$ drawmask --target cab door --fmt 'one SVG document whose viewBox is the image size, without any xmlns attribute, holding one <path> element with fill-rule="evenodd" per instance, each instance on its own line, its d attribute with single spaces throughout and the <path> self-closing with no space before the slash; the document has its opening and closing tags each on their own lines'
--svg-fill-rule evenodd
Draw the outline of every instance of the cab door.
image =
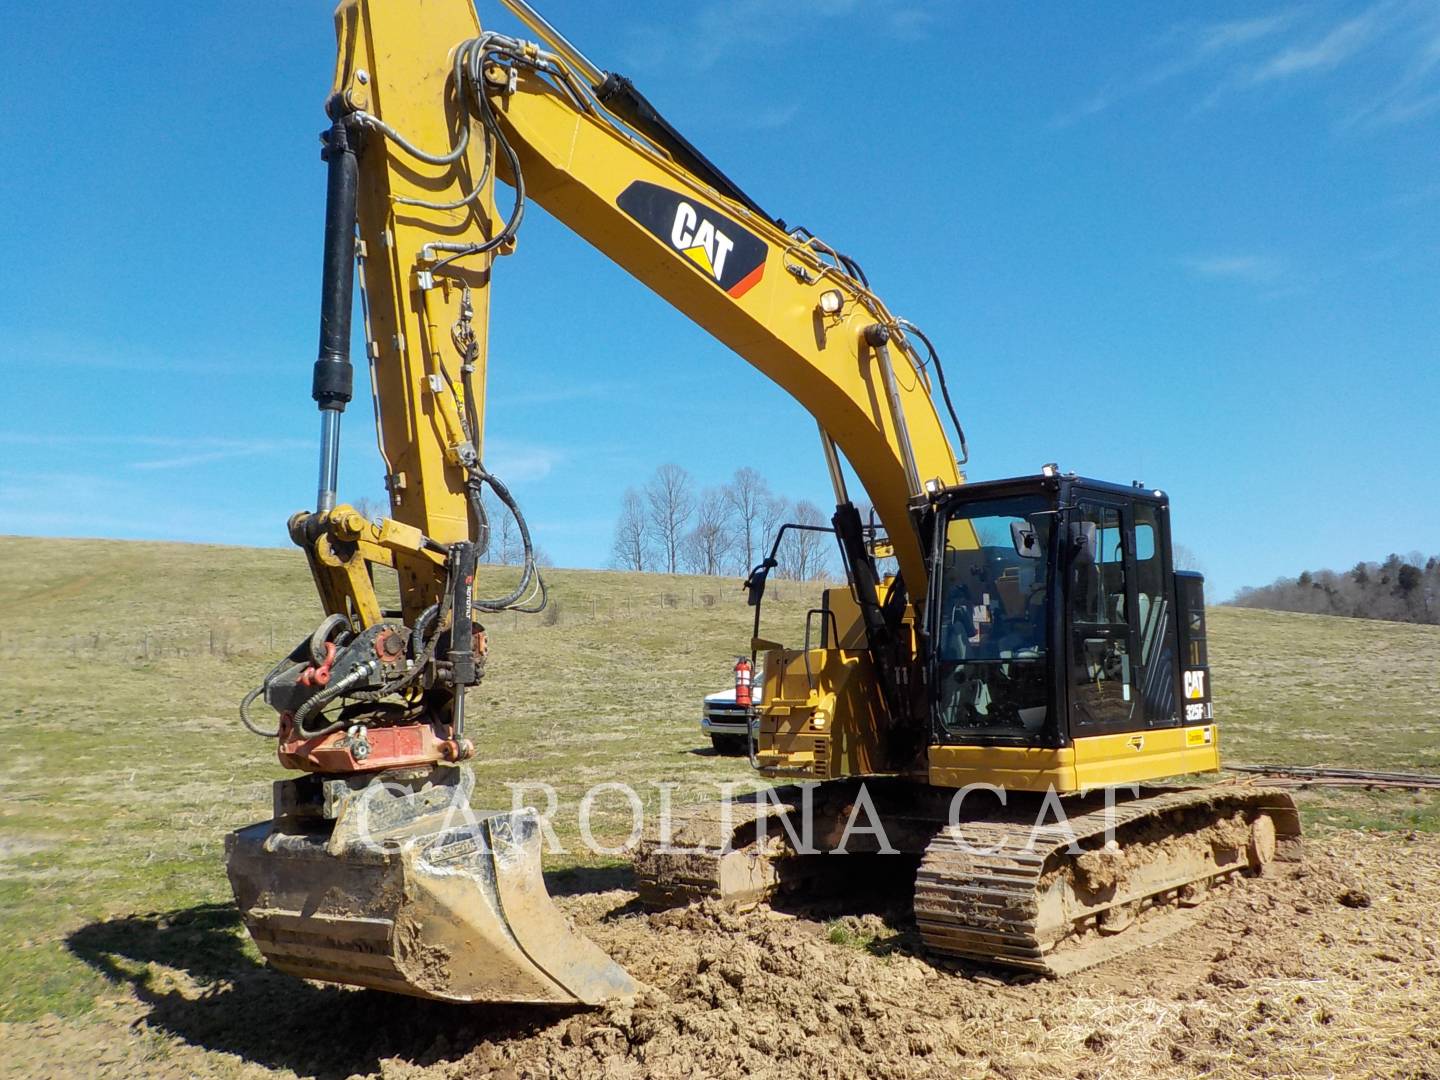
<svg viewBox="0 0 1440 1080">
<path fill-rule="evenodd" d="M 1071 552 L 1067 581 L 1069 711 L 1072 738 L 1177 725 L 1175 702 L 1175 625 L 1166 554 L 1169 546 L 1168 523 L 1159 504 L 1082 491 L 1070 513 Z"/>
<path fill-rule="evenodd" d="M 1130 578 L 1135 594 L 1134 602 L 1136 643 L 1136 680 L 1144 727 L 1178 727 L 1180 718 L 1176 695 L 1178 672 L 1176 639 L 1177 631 L 1168 514 L 1163 505 L 1144 500 L 1136 500 L 1129 506 Z"/>
<path fill-rule="evenodd" d="M 1132 559 L 1127 556 L 1127 509 L 1122 502 L 1082 493 L 1070 513 L 1070 545 L 1067 581 L 1069 717 L 1072 738 L 1135 730 L 1137 703 L 1135 663 L 1138 649 L 1130 615 L 1135 610 Z"/>
</svg>

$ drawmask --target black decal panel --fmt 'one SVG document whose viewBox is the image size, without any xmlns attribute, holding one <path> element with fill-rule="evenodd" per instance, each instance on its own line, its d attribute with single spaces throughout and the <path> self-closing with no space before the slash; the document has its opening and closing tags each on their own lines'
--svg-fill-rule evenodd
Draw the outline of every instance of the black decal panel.
<svg viewBox="0 0 1440 1080">
<path fill-rule="evenodd" d="M 634 181 L 617 199 L 618 206 L 728 294 L 738 299 L 762 278 L 768 249 L 766 244 L 730 218 L 686 195 L 643 181 Z"/>
</svg>

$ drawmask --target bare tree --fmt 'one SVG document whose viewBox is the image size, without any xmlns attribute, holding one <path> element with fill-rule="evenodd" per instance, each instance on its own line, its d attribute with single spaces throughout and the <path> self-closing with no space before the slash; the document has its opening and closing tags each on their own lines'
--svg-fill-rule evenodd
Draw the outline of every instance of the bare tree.
<svg viewBox="0 0 1440 1080">
<path fill-rule="evenodd" d="M 646 506 L 639 492 L 633 488 L 628 488 L 622 498 L 621 513 L 616 525 L 612 551 L 612 562 L 620 570 L 643 571 L 652 568 L 648 536 Z"/>
<path fill-rule="evenodd" d="M 882 537 L 888 539 L 888 535 L 871 502 L 865 501 L 856 505 L 863 525 L 868 528 L 873 524 L 877 535 L 869 538 L 876 539 Z M 898 561 L 893 555 L 874 559 L 877 573 L 883 577 L 898 574 Z"/>
<path fill-rule="evenodd" d="M 520 565 L 524 559 L 524 545 L 513 514 L 487 486 L 482 491 L 481 500 L 488 526 L 487 546 L 483 558 L 486 563 L 494 565 Z"/>
<path fill-rule="evenodd" d="M 682 547 L 682 556 L 687 569 L 694 573 L 716 576 L 724 572 L 730 562 L 739 541 L 738 533 L 733 526 L 731 510 L 724 489 L 708 489 L 701 495 L 695 515 L 695 525 L 685 537 Z"/>
<path fill-rule="evenodd" d="M 681 543 L 688 530 L 695 507 L 691 476 L 685 470 L 672 462 L 659 467 L 645 490 L 650 535 L 656 544 L 666 571 L 672 574 L 677 573 Z"/>
<path fill-rule="evenodd" d="M 483 536 L 485 548 L 481 555 L 482 561 L 487 564 L 496 564 L 500 562 L 496 533 L 499 517 L 503 511 L 503 506 L 488 488 L 482 488 L 480 501 L 484 512 L 485 519 Z"/>
<path fill-rule="evenodd" d="M 747 572 L 768 553 L 780 528 L 790 517 L 792 509 L 790 502 L 785 497 L 766 494 L 759 503 L 759 511 L 757 537 L 757 544 L 751 566 L 745 568 Z"/>
<path fill-rule="evenodd" d="M 742 571 L 748 572 L 759 560 L 768 542 L 763 526 L 766 503 L 773 501 L 768 484 L 757 470 L 748 466 L 737 469 L 731 481 L 723 489 L 724 500 L 733 520 L 737 552 L 743 559 Z"/>
<path fill-rule="evenodd" d="M 1173 544 L 1172 551 L 1173 569 L 1181 571 L 1202 571 L 1203 567 L 1200 561 L 1193 551 L 1184 545 L 1178 544 Z"/>
<path fill-rule="evenodd" d="M 388 501 L 382 505 L 381 501 L 366 497 L 362 497 L 353 501 L 351 505 L 361 516 L 373 522 L 378 522 L 389 514 L 389 508 Z"/>
<path fill-rule="evenodd" d="M 787 532 L 777 555 L 778 569 L 781 576 L 801 581 L 810 580 L 823 575 L 826 571 L 826 551 L 830 538 L 826 533 L 795 529 Z M 815 504 L 803 499 L 794 504 L 790 519 L 794 524 L 820 526 L 827 524 L 823 514 Z"/>
</svg>

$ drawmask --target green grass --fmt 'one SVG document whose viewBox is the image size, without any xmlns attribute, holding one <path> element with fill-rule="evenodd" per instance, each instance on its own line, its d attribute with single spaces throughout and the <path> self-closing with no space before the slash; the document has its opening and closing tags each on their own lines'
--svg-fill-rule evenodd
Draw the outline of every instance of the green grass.
<svg viewBox="0 0 1440 1080">
<path fill-rule="evenodd" d="M 218 982 L 255 953 L 234 922 L 222 865 L 222 838 L 230 829 L 269 816 L 269 782 L 282 776 L 270 746 L 241 729 L 234 705 L 279 655 L 315 625 L 321 613 L 299 552 L 168 544 L 0 539 L 0 908 L 0 1020 L 73 1015 L 152 976 L 143 962 L 123 960 L 125 934 L 161 935 L 178 948 L 219 949 L 213 963 L 185 965 L 201 981 Z M 626 780 L 654 811 L 661 782 L 674 783 L 676 803 L 710 797 L 716 782 L 751 778 L 743 759 L 711 757 L 697 726 L 700 695 L 726 685 L 735 655 L 747 647 L 751 613 L 735 580 L 556 570 L 549 575 L 559 620 L 503 616 L 490 623 L 491 657 L 477 702 L 477 806 L 509 807 L 505 781 L 547 781 L 557 788 L 561 809 L 556 828 L 571 854 L 546 858 L 557 892 L 570 888 L 566 867 L 615 867 L 624 860 L 592 856 L 578 845 L 576 804 L 592 783 Z M 1440 708 L 1429 695 L 1440 658 L 1440 628 L 1219 608 L 1210 620 L 1214 682 L 1226 753 L 1237 760 L 1440 769 Z M 1311 821 L 1338 826 L 1440 829 L 1440 799 L 1348 793 L 1307 801 Z M 818 588 L 782 583 L 767 596 L 764 636 L 798 643 Z M 597 839 L 619 845 L 629 829 L 629 808 L 615 796 L 593 807 Z M 485 570 L 495 587 L 512 571 Z"/>
<path fill-rule="evenodd" d="M 279 656 L 312 628 L 322 614 L 300 552 L 168 544 L 0 539 L 0 834 L 0 1020 L 84 1010 L 106 987 L 104 979 L 68 951 L 73 933 L 103 918 L 229 902 L 221 845 L 228 830 L 269 816 L 271 780 L 283 777 L 271 745 L 243 731 L 235 704 Z M 675 782 L 674 803 L 714 796 L 714 781 L 750 778 L 744 759 L 713 757 L 698 728 L 699 697 L 726 684 L 736 654 L 748 648 L 752 615 L 737 581 L 563 570 L 548 574 L 559 618 L 501 616 L 490 622 L 491 655 L 484 684 L 471 698 L 478 747 L 476 806 L 510 807 L 508 782 L 549 781 L 561 800 L 556 832 L 572 854 L 547 858 L 547 868 L 622 862 L 592 855 L 579 844 L 576 805 L 592 783 L 626 780 L 643 796 L 648 814 L 659 804 L 658 782 Z M 818 590 L 780 582 L 767 599 L 765 634 L 800 626 Z M 619 846 L 629 829 L 629 806 L 616 794 L 596 800 L 592 821 L 599 842 Z M 498 591 L 514 570 L 483 570 L 481 584 Z"/>
<path fill-rule="evenodd" d="M 1248 762 L 1351 766 L 1440 772 L 1440 702 L 1436 695 L 1440 656 L 1440 627 L 1226 607 L 1209 611 L 1209 633 L 1215 700 L 1227 757 Z"/>
<path fill-rule="evenodd" d="M 825 938 L 830 944 L 862 950 L 869 948 L 876 939 L 876 935 L 872 927 L 859 924 L 857 920 L 850 918 L 841 918 L 828 921 L 825 925 Z"/>
</svg>

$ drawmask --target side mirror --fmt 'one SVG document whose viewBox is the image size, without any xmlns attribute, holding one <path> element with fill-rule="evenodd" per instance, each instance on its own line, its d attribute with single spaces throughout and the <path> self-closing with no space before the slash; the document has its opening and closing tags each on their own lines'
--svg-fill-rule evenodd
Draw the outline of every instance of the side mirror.
<svg viewBox="0 0 1440 1080">
<path fill-rule="evenodd" d="M 775 559 L 768 558 L 752 570 L 743 585 L 747 592 L 747 605 L 753 607 L 760 606 L 765 590 L 769 571 L 778 565 Z"/>
<path fill-rule="evenodd" d="M 1042 552 L 1037 534 L 1033 526 L 1023 520 L 1015 520 L 1011 525 L 1012 542 L 1015 550 L 1021 557 L 1029 559 L 1038 559 L 1042 556 Z"/>
</svg>

